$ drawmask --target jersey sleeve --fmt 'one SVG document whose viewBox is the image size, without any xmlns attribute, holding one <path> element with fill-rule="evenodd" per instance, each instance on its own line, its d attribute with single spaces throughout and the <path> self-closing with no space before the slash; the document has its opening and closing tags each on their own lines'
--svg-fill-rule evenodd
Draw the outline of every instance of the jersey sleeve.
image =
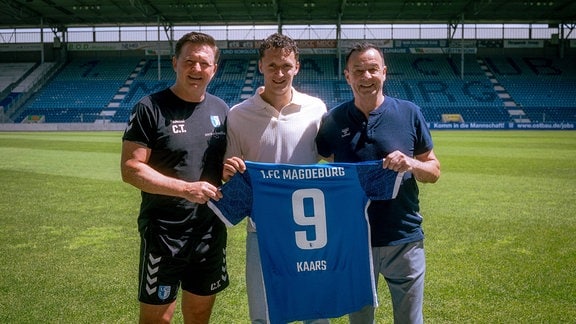
<svg viewBox="0 0 576 324">
<path fill-rule="evenodd" d="M 227 227 L 231 227 L 237 224 L 245 218 L 250 215 L 253 201 L 252 194 L 252 189 L 249 174 L 246 170 L 244 173 L 237 173 L 226 183 L 222 185 L 220 189 L 224 197 L 217 201 L 212 200 L 208 202 L 208 205 Z"/>
<path fill-rule="evenodd" d="M 370 161 L 357 164 L 357 172 L 360 183 L 368 198 L 372 200 L 388 200 L 396 198 L 403 178 L 404 172 L 400 173 L 392 170 L 383 168 L 381 159 L 376 161 Z"/>
</svg>

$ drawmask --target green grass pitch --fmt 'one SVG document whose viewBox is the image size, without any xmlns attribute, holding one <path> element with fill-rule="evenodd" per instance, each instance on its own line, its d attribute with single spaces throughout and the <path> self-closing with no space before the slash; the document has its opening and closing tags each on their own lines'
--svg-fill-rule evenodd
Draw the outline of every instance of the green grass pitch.
<svg viewBox="0 0 576 324">
<path fill-rule="evenodd" d="M 442 164 L 442 176 L 438 183 L 421 185 L 421 204 L 426 236 L 427 270 L 424 313 L 427 323 L 569 323 L 576 319 L 576 184 L 576 131 L 434 131 L 435 151 Z M 0 135 L 0 323 L 136 323 L 138 310 L 136 297 L 138 238 L 136 220 L 139 203 L 139 191 L 121 181 L 119 169 L 121 132 L 7 132 Z M 228 257 L 232 286 L 218 296 L 212 319 L 212 323 L 248 323 L 244 276 L 244 247 L 245 227 L 241 224 L 229 230 Z M 380 279 L 377 323 L 391 323 L 391 308 L 387 289 Z M 347 323 L 346 318 L 339 318 L 332 323 Z M 182 323 L 178 310 L 174 323 Z"/>
</svg>

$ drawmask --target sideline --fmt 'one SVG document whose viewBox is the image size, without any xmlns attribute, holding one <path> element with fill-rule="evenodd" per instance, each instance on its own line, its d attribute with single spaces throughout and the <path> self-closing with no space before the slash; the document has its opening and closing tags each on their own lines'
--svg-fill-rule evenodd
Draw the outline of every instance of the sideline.
<svg viewBox="0 0 576 324">
<path fill-rule="evenodd" d="M 0 131 L 4 131 L 8 132 L 13 131 L 24 131 L 28 132 L 35 131 L 121 131 L 125 130 L 127 123 L 0 123 Z"/>
</svg>

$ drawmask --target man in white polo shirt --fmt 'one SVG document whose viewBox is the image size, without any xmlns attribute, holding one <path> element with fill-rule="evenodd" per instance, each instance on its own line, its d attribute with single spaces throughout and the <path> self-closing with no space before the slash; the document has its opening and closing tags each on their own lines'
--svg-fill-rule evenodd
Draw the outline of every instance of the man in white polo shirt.
<svg viewBox="0 0 576 324">
<path fill-rule="evenodd" d="M 227 121 L 227 145 L 224 175 L 225 180 L 232 176 L 238 170 L 242 172 L 246 169 L 243 160 L 249 160 L 257 162 L 303 164 L 313 164 L 319 160 L 316 148 L 315 139 L 322 115 L 327 111 L 326 106 L 321 99 L 298 92 L 293 88 L 292 83 L 300 68 L 298 47 L 292 38 L 279 34 L 273 34 L 263 41 L 259 49 L 258 67 L 264 78 L 264 86 L 259 88 L 254 95 L 230 110 Z M 246 257 L 246 281 L 251 323 L 267 323 L 267 307 L 255 224 L 249 219 L 247 228 Z M 326 320 L 318 320 L 313 323 L 329 322 Z"/>
</svg>

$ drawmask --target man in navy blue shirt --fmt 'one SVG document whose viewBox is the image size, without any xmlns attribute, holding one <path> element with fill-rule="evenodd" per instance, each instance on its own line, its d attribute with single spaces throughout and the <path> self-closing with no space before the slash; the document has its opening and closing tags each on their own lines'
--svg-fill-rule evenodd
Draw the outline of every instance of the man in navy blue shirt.
<svg viewBox="0 0 576 324">
<path fill-rule="evenodd" d="M 425 257 L 423 244 L 422 217 L 420 213 L 417 182 L 434 183 L 440 178 L 440 164 L 433 151 L 433 142 L 428 128 L 419 107 L 411 102 L 383 95 L 383 87 L 386 76 L 386 68 L 383 54 L 379 48 L 369 43 L 359 43 L 353 47 L 346 58 L 345 77 L 354 95 L 354 100 L 343 103 L 329 111 L 323 118 L 316 141 L 319 154 L 335 162 L 355 162 L 384 159 L 384 167 L 405 173 L 396 200 L 373 200 L 368 209 L 374 264 L 374 272 L 376 281 L 381 273 L 390 288 L 395 323 L 423 323 L 422 309 L 425 267 Z M 374 323 L 374 307 L 367 306 L 360 311 L 349 315 L 351 323 Z"/>
</svg>

